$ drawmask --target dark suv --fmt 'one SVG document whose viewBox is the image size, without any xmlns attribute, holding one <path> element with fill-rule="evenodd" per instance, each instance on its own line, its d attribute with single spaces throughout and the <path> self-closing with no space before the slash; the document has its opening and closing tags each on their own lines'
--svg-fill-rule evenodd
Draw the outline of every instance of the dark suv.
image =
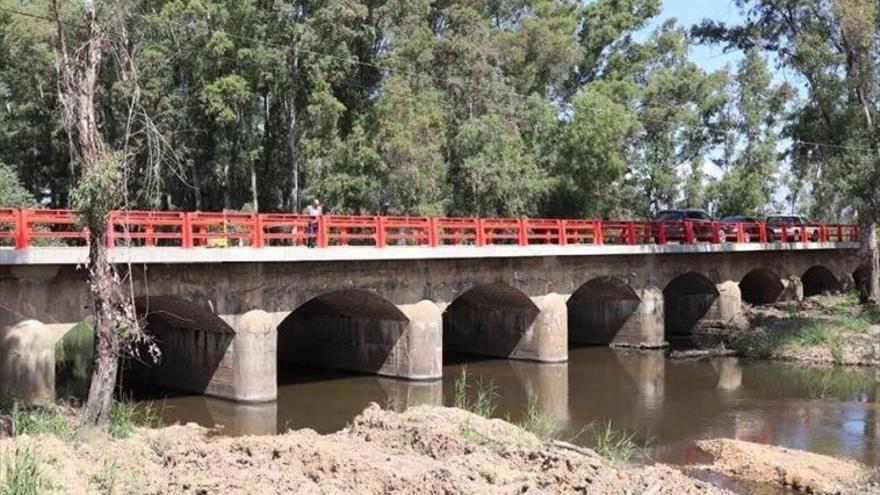
<svg viewBox="0 0 880 495">
<path fill-rule="evenodd" d="M 659 237 L 661 225 L 667 242 L 679 242 L 683 243 L 687 241 L 686 222 L 692 224 L 694 239 L 698 241 L 713 242 L 713 236 L 712 229 L 713 219 L 706 211 L 697 209 L 682 209 L 678 210 L 668 210 L 658 213 L 655 217 L 655 222 L 663 222 L 655 225 L 655 236 Z M 726 235 L 723 229 L 719 229 L 719 242 L 725 242 Z"/>
</svg>

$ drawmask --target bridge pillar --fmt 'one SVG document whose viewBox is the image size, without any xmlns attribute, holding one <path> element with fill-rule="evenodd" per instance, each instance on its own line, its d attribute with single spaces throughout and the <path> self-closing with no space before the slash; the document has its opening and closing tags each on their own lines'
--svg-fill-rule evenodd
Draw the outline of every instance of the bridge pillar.
<svg viewBox="0 0 880 495">
<path fill-rule="evenodd" d="M 69 325 L 47 325 L 35 320 L 28 320 L 0 329 L 0 395 L 14 397 L 27 403 L 51 404 L 55 402 L 55 345 L 59 339 L 70 327 Z"/>
<path fill-rule="evenodd" d="M 254 310 L 243 314 L 224 318 L 235 331 L 235 337 L 229 346 L 207 388 L 204 394 L 240 402 L 267 402 L 277 400 L 277 371 L 276 358 L 277 336 L 276 321 L 272 316 L 262 310 Z"/>
<path fill-rule="evenodd" d="M 706 316 L 707 319 L 716 320 L 726 324 L 737 318 L 742 312 L 742 294 L 738 283 L 731 281 L 727 281 L 716 285 L 719 296 L 712 306 Z"/>
<path fill-rule="evenodd" d="M 443 323 L 442 310 L 434 303 L 426 300 L 415 304 L 397 306 L 401 312 L 409 319 L 409 323 L 401 336 L 397 341 L 391 353 L 379 372 L 380 375 L 404 378 L 412 380 L 433 380 L 442 378 L 442 335 Z"/>
<path fill-rule="evenodd" d="M 790 276 L 783 279 L 782 282 L 784 289 L 778 300 L 779 302 L 794 301 L 802 301 L 804 297 L 804 288 L 800 277 L 794 276 Z"/>
<path fill-rule="evenodd" d="M 639 303 L 635 311 L 628 319 L 614 339 L 610 346 L 614 347 L 660 348 L 668 345 L 665 338 L 664 307 L 664 300 L 662 291 L 654 286 L 642 289 L 634 290 L 639 298 Z"/>
<path fill-rule="evenodd" d="M 566 362 L 568 358 L 568 324 L 566 299 L 558 294 L 553 293 L 543 296 L 530 298 L 538 309 L 538 314 L 530 324 L 509 356 L 510 359 L 517 359 L 541 362 Z"/>
</svg>

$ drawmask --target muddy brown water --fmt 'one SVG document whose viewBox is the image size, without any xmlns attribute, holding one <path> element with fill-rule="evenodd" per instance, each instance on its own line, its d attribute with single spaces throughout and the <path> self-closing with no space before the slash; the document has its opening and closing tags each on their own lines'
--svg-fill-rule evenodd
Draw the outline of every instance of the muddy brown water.
<svg viewBox="0 0 880 495">
<path fill-rule="evenodd" d="M 880 375 L 868 370 L 823 369 L 793 364 L 726 358 L 683 361 L 669 359 L 664 353 L 614 350 L 605 348 L 573 348 L 567 364 L 543 364 L 502 360 L 454 361 L 444 366 L 445 379 L 428 384 L 310 369 L 286 369 L 276 403 L 248 405 L 192 395 L 169 396 L 163 391 L 137 390 L 136 396 L 158 409 L 165 424 L 194 422 L 207 427 L 218 427 L 217 435 L 276 434 L 290 429 L 311 428 L 323 434 L 341 429 L 372 401 L 397 410 L 413 404 L 453 405 L 456 378 L 465 366 L 471 382 L 493 383 L 499 396 L 494 416 L 520 421 L 531 395 L 538 408 L 556 418 L 564 427 L 563 438 L 590 447 L 596 442 L 590 426 L 611 422 L 613 428 L 634 433 L 636 442 L 647 445 L 647 454 L 655 461 L 676 464 L 698 463 L 708 460 L 691 443 L 696 439 L 724 437 L 777 445 L 858 460 L 872 466 L 880 464 Z"/>
</svg>

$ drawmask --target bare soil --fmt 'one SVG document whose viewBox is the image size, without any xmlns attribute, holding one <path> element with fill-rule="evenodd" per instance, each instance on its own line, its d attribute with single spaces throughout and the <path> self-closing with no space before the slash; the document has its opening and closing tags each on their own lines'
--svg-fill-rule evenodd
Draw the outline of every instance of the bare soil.
<svg viewBox="0 0 880 495">
<path fill-rule="evenodd" d="M 29 447 L 41 457 L 40 470 L 55 493 L 188 493 L 258 494 L 267 493 L 374 493 L 463 494 L 502 493 L 689 494 L 719 494 L 730 493 L 690 477 L 671 467 L 661 465 L 614 468 L 589 450 L 541 442 L 533 435 L 503 420 L 489 420 L 454 408 L 416 407 L 402 413 L 383 411 L 374 403 L 343 430 L 325 437 L 307 429 L 276 436 L 230 438 L 209 436 L 208 430 L 195 426 L 177 426 L 156 430 L 140 429 L 128 439 L 113 440 L 102 434 L 67 442 L 51 436 L 29 437 L 25 436 L 0 440 L 0 453 L 12 453 L 16 448 Z"/>
<path fill-rule="evenodd" d="M 856 462 L 774 446 L 728 439 L 697 441 L 697 446 L 714 457 L 714 464 L 702 468 L 728 476 L 754 482 L 775 485 L 786 488 L 816 494 L 849 494 L 880 493 L 880 486 L 876 481 L 876 472 Z"/>
</svg>

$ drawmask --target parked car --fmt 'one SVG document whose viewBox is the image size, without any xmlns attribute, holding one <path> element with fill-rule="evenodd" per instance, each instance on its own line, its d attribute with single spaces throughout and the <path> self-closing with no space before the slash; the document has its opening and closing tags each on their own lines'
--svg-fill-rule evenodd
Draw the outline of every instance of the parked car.
<svg viewBox="0 0 880 495">
<path fill-rule="evenodd" d="M 791 242 L 797 242 L 801 240 L 802 232 L 806 231 L 806 237 L 812 242 L 818 242 L 820 237 L 819 227 L 810 225 L 810 223 L 804 216 L 795 214 L 789 215 L 773 215 L 768 217 L 766 221 L 768 237 L 768 241 L 780 241 L 784 239 L 782 233 L 784 227 L 787 240 Z"/>
<path fill-rule="evenodd" d="M 760 238 L 761 220 L 753 217 L 741 215 L 733 215 L 721 219 L 722 229 L 725 233 L 727 238 L 737 239 L 737 224 L 744 224 L 743 242 L 757 242 Z"/>
<path fill-rule="evenodd" d="M 685 222 L 690 222 L 693 226 L 694 237 L 697 241 L 712 242 L 713 238 L 712 231 L 712 227 L 713 219 L 706 211 L 697 209 L 682 209 L 678 210 L 669 210 L 663 211 L 657 214 L 654 219 L 657 222 L 664 222 L 663 224 L 666 240 L 669 242 L 686 242 L 686 226 Z M 722 228 L 719 233 L 720 243 L 725 241 L 726 234 Z M 655 226 L 655 227 L 655 237 L 659 236 L 660 225 Z"/>
</svg>

